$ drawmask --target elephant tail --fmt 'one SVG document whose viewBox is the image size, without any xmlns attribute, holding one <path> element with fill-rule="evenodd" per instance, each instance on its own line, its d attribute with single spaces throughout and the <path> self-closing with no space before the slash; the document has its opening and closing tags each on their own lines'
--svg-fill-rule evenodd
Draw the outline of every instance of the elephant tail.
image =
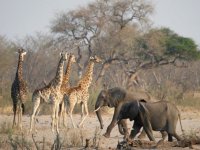
<svg viewBox="0 0 200 150">
<path fill-rule="evenodd" d="M 181 128 L 182 133 L 184 133 L 184 131 L 182 125 L 180 112 L 179 111 L 178 115 Z"/>
</svg>

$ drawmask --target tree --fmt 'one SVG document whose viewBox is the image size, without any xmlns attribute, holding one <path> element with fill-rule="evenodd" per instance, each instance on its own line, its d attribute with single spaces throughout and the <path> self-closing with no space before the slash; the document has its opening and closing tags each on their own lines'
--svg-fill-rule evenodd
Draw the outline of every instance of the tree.
<svg viewBox="0 0 200 150">
<path fill-rule="evenodd" d="M 15 48 L 12 42 L 6 39 L 6 37 L 2 36 L 0 36 L 0 69 L 0 95 L 4 95 L 4 97 L 6 93 L 7 95 L 7 91 L 10 91 L 10 86 L 12 77 L 9 75 L 14 71 L 14 67 L 13 65 L 15 62 L 15 55 L 18 55 L 16 54 L 15 53 Z"/>
<path fill-rule="evenodd" d="M 70 41 L 73 43 L 78 43 L 75 41 L 82 41 L 82 45 L 77 47 L 77 53 L 79 57 L 78 61 L 79 67 L 79 75 L 85 67 L 87 63 L 88 58 L 92 55 L 96 54 L 100 54 L 104 59 L 104 64 L 100 72 L 100 76 L 104 74 L 106 68 L 114 61 L 122 61 L 120 60 L 122 49 L 127 49 L 122 47 L 122 42 L 125 41 L 121 35 L 125 31 L 132 26 L 136 27 L 136 24 L 140 24 L 147 21 L 149 16 L 152 12 L 153 8 L 149 2 L 141 0 L 118 0 L 114 1 L 110 0 L 100 0 L 89 4 L 87 7 L 65 13 L 60 14 L 53 22 L 51 28 L 53 32 L 58 34 L 58 41 Z M 87 57 L 84 61 L 84 66 L 81 65 L 81 58 L 83 61 L 83 54 L 86 54 Z"/>
<path fill-rule="evenodd" d="M 161 30 L 166 36 L 166 54 L 169 55 L 179 55 L 180 58 L 189 60 L 194 59 L 198 59 L 200 55 L 199 56 L 199 51 L 197 50 L 197 46 L 195 42 L 190 38 L 183 37 L 175 33 L 171 30 L 167 28 L 162 28 Z"/>
</svg>

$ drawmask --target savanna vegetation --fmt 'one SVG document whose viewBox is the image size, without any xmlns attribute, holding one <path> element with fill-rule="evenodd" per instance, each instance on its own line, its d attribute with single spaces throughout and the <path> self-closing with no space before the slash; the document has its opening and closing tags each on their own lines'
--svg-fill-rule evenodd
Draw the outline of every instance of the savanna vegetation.
<svg viewBox="0 0 200 150">
<path fill-rule="evenodd" d="M 95 66 L 93 82 L 90 94 L 89 109 L 93 110 L 97 95 L 104 86 L 110 87 L 119 86 L 131 90 L 144 90 L 150 92 L 152 96 L 158 99 L 166 99 L 171 100 L 178 104 L 186 106 L 193 106 L 199 108 L 200 104 L 198 100 L 199 96 L 193 96 L 200 90 L 200 73 L 199 62 L 200 55 L 198 47 L 193 39 L 179 35 L 174 31 L 169 28 L 164 27 L 156 28 L 152 26 L 153 21 L 150 18 L 154 11 L 154 7 L 151 1 L 135 0 L 111 1 L 100 0 L 89 3 L 86 7 L 80 7 L 74 10 L 57 14 L 50 22 L 50 27 L 51 33 L 47 34 L 38 33 L 34 36 L 30 35 L 22 39 L 14 41 L 7 39 L 6 35 L 0 35 L 0 107 L 4 108 L 11 107 L 11 101 L 10 94 L 11 84 L 14 79 L 18 57 L 16 53 L 18 47 L 22 47 L 28 51 L 24 63 L 24 77 L 28 84 L 29 90 L 28 107 L 30 107 L 31 95 L 34 89 L 44 86 L 44 81 L 47 83 L 54 77 L 60 51 L 66 51 L 74 53 L 77 58 L 77 63 L 73 65 L 70 81 L 71 85 L 75 85 L 84 72 L 87 65 L 88 58 L 93 55 L 97 55 L 103 59 L 103 63 Z"/>
<path fill-rule="evenodd" d="M 90 98 L 88 103 L 90 112 L 94 111 L 94 106 L 99 91 L 105 87 L 109 88 L 119 86 L 131 91 L 143 90 L 149 92 L 152 97 L 161 100 L 169 100 L 181 106 L 200 109 L 200 59 L 200 54 L 198 45 L 190 37 L 185 37 L 166 27 L 156 28 L 152 25 L 154 21 L 150 19 L 154 11 L 154 6 L 150 0 L 97 0 L 84 7 L 80 7 L 70 11 L 62 12 L 56 15 L 53 20 L 49 20 L 50 28 L 51 33 L 37 33 L 34 35 L 29 35 L 24 38 L 15 40 L 10 40 L 4 35 L 0 35 L 0 113 L 12 114 L 11 85 L 15 76 L 18 58 L 17 49 L 22 46 L 27 52 L 23 65 L 23 76 L 27 83 L 29 91 L 28 100 L 26 106 L 26 114 L 30 114 L 31 110 L 31 100 L 32 92 L 37 88 L 42 87 L 52 79 L 55 75 L 60 51 L 66 51 L 76 54 L 77 62 L 72 65 L 72 70 L 70 80 L 70 86 L 75 85 L 84 72 L 89 58 L 91 56 L 97 55 L 103 60 L 102 64 L 97 64 L 94 69 L 93 80 L 90 90 Z M 46 142 L 45 138 L 39 142 L 35 140 L 34 135 L 28 139 L 25 130 L 22 134 L 12 128 L 10 123 L 6 122 L 2 122 L 0 126 L 0 149 L 47 149 L 59 149 L 73 147 L 82 147 L 87 146 L 87 139 L 83 138 L 84 134 L 81 129 L 74 132 L 68 132 L 64 133 L 66 139 L 63 139 L 58 136 L 53 143 Z M 98 149 L 100 136 L 100 131 L 96 128 L 92 142 L 93 148 Z M 49 106 L 42 107 L 41 114 L 49 114 Z M 7 137 L 6 141 L 4 137 Z"/>
</svg>

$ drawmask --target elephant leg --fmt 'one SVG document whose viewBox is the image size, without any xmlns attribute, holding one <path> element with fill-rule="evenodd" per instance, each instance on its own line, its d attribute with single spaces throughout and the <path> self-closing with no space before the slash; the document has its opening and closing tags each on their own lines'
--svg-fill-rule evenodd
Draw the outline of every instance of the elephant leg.
<svg viewBox="0 0 200 150">
<path fill-rule="evenodd" d="M 181 137 L 175 132 L 176 133 L 170 134 L 173 136 L 178 140 L 176 141 L 181 141 Z"/>
<path fill-rule="evenodd" d="M 133 128 L 131 131 L 131 133 L 129 137 L 130 139 L 134 139 L 135 137 L 139 132 L 142 126 L 143 125 L 137 124 L 139 123 L 134 123 Z"/>
<path fill-rule="evenodd" d="M 140 139 L 142 139 L 146 137 L 146 133 L 144 129 L 143 129 L 139 136 L 137 137 Z"/>
<path fill-rule="evenodd" d="M 112 130 L 115 126 L 117 124 L 117 120 L 113 120 L 109 126 L 108 126 L 105 134 L 103 135 L 107 138 L 111 137 L 110 136 L 110 134 Z"/>
<path fill-rule="evenodd" d="M 124 135 L 124 139 L 127 139 L 129 136 L 128 128 L 127 124 L 126 119 L 121 120 L 118 124 L 118 127 L 120 134 Z"/>
<path fill-rule="evenodd" d="M 165 140 L 167 136 L 167 132 L 165 131 L 160 131 L 162 136 L 162 140 L 164 141 Z"/>
<path fill-rule="evenodd" d="M 170 120 L 169 123 L 168 129 L 168 133 L 173 137 L 175 137 L 179 142 L 181 139 L 181 138 L 176 132 L 176 127 L 177 121 L 175 122 L 172 121 L 174 120 Z M 172 137 L 171 139 L 168 138 L 168 140 L 169 140 L 173 141 Z"/>
<path fill-rule="evenodd" d="M 139 115 L 141 120 L 142 126 L 143 124 L 143 129 L 144 129 L 147 135 L 150 140 L 151 141 L 155 141 L 155 138 L 153 136 L 151 122 L 150 124 L 149 116 L 147 114 L 146 108 L 145 110 L 143 107 L 144 106 L 140 107 Z"/>
<path fill-rule="evenodd" d="M 114 114 L 112 120 L 112 121 L 109 126 L 108 126 L 105 134 L 103 135 L 107 138 L 111 137 L 110 136 L 110 134 L 112 130 L 115 126 L 117 123 L 117 118 L 119 114 L 119 112 L 121 108 L 122 104 L 121 104 L 114 110 Z"/>
<path fill-rule="evenodd" d="M 173 141 L 173 138 L 171 137 L 175 137 L 179 142 L 181 139 L 181 137 L 177 135 L 176 131 L 174 130 L 176 129 L 175 125 L 173 126 L 169 126 L 167 133 L 168 131 L 168 141 Z M 170 135 L 170 136 L 169 137 L 169 135 Z"/>
<path fill-rule="evenodd" d="M 148 118 L 147 117 L 143 117 L 141 114 L 141 118 L 143 123 L 143 128 L 145 131 L 147 135 L 150 140 L 151 141 L 155 141 L 155 138 L 153 137 L 152 128 L 151 124 Z"/>
<path fill-rule="evenodd" d="M 153 136 L 152 130 L 148 128 L 145 127 L 144 129 L 147 134 L 147 135 L 150 140 L 151 141 L 155 141 L 155 138 Z"/>
<path fill-rule="evenodd" d="M 169 133 L 168 134 L 168 141 L 171 142 L 173 141 L 172 135 Z"/>
</svg>

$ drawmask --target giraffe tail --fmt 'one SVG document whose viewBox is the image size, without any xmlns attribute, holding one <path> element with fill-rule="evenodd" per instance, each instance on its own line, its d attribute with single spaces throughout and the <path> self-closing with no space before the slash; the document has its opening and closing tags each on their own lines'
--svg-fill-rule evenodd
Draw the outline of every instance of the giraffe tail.
<svg viewBox="0 0 200 150">
<path fill-rule="evenodd" d="M 21 106 L 22 108 L 22 113 L 24 116 L 25 112 L 25 106 L 22 102 Z"/>
</svg>

